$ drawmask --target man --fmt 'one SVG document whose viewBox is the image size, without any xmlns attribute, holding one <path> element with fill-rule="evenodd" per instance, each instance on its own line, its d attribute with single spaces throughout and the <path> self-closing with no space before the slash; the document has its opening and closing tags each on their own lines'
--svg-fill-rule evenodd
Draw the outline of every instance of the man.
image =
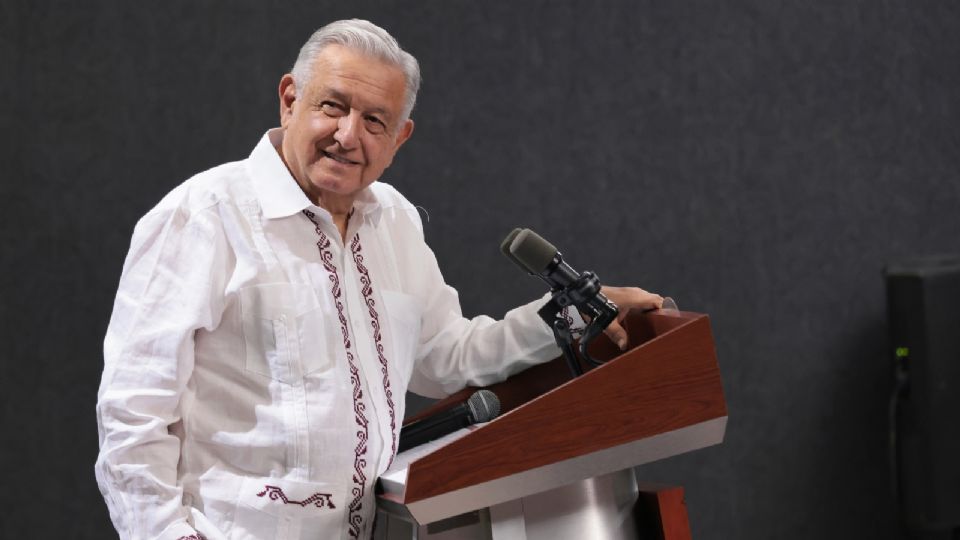
<svg viewBox="0 0 960 540">
<path fill-rule="evenodd" d="M 101 446 L 96 476 L 121 538 L 196 539 L 369 538 L 374 511 L 373 483 L 389 466 L 395 453 L 407 389 L 436 398 L 469 384 L 486 385 L 558 354 L 549 330 L 535 314 L 542 300 L 514 309 L 501 321 L 462 318 L 455 290 L 445 285 L 432 252 L 425 245 L 418 211 L 393 188 L 377 181 L 413 130 L 411 112 L 419 84 L 418 64 L 383 30 L 366 21 L 338 21 L 319 30 L 305 44 L 292 71 L 280 80 L 280 128 L 268 131 L 246 160 L 220 166 L 195 176 L 170 193 L 136 225 L 105 342 L 105 365 L 97 406 Z M 606 288 L 609 297 L 623 307 L 659 308 L 662 298 L 636 288 Z M 622 328 L 614 324 L 613 337 L 622 340 Z"/>
</svg>

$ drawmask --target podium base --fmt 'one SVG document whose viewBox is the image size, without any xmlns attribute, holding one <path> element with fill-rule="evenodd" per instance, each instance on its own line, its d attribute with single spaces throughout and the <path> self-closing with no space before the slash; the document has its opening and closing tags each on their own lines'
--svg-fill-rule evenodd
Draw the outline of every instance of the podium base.
<svg viewBox="0 0 960 540">
<path fill-rule="evenodd" d="M 598 540 L 634 540 L 639 539 L 635 508 L 639 497 L 638 485 L 632 468 L 592 478 L 536 494 L 425 525 L 420 525 L 399 506 L 380 504 L 374 540 L 581 540 L 587 538 Z"/>
</svg>

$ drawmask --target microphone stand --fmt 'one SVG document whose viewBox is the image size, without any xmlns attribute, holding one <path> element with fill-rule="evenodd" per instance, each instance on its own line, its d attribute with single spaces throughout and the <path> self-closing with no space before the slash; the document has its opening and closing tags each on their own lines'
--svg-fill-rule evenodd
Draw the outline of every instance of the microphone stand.
<svg viewBox="0 0 960 540">
<path fill-rule="evenodd" d="M 603 364 L 589 355 L 587 347 L 618 315 L 618 307 L 608 300 L 601 300 L 598 295 L 601 287 L 599 279 L 593 272 L 587 271 L 582 274 L 566 288 L 553 289 L 554 295 L 537 313 L 552 330 L 556 341 L 561 350 L 574 378 L 583 374 L 583 370 L 573 345 L 574 341 L 570 326 L 560 314 L 564 308 L 573 306 L 591 319 L 581 338 L 579 348 L 580 355 L 595 367 Z"/>
</svg>

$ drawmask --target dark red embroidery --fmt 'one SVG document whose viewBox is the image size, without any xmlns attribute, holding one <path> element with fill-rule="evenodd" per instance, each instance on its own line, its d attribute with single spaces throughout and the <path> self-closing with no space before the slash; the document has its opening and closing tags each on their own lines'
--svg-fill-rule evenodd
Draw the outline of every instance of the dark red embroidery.
<svg viewBox="0 0 960 540">
<path fill-rule="evenodd" d="M 312 504 L 318 508 L 327 507 L 334 510 L 336 507 L 331 499 L 332 495 L 325 493 L 315 493 L 306 499 L 301 501 L 291 500 L 287 497 L 280 487 L 268 485 L 265 485 L 265 490 L 257 494 L 258 498 L 266 495 L 272 500 L 282 500 L 284 504 L 293 504 L 305 507 Z"/>
<path fill-rule="evenodd" d="M 348 522 L 350 530 L 349 535 L 354 538 L 359 538 L 362 528 L 363 517 L 362 512 L 362 501 L 365 494 L 366 480 L 365 474 L 368 433 L 368 421 L 364 413 L 366 408 L 364 403 L 359 371 L 354 357 L 346 319 L 344 314 L 341 290 L 337 270 L 333 262 L 333 253 L 329 250 L 330 242 L 310 210 L 302 210 L 314 225 L 319 238 L 317 245 L 323 265 L 327 271 L 331 282 L 331 292 L 337 309 L 353 387 L 353 396 L 355 419 L 358 429 L 356 433 L 358 441 L 355 448 L 354 471 L 353 479 L 354 485 L 351 491 L 353 498 L 349 505 Z"/>
<path fill-rule="evenodd" d="M 389 410 L 391 433 L 392 448 L 390 460 L 387 466 L 389 468 L 396 453 L 397 436 L 396 429 L 396 417 L 395 408 L 389 375 L 388 361 L 384 353 L 384 347 L 382 341 L 381 328 L 373 294 L 372 282 L 368 270 L 363 263 L 362 247 L 359 240 L 359 234 L 356 234 L 351 244 L 354 261 L 360 275 L 360 280 L 363 286 L 362 291 L 369 313 L 376 349 L 381 367 L 384 391 Z"/>
<path fill-rule="evenodd" d="M 177 539 L 178 540 L 206 540 L 206 539 L 202 534 L 196 533 L 198 534 L 192 534 L 188 536 L 182 536 Z"/>
<path fill-rule="evenodd" d="M 569 306 L 565 306 L 562 308 L 561 315 L 565 320 L 570 330 L 573 331 L 574 321 L 573 317 L 570 314 L 569 310 Z"/>
<path fill-rule="evenodd" d="M 575 336 L 579 336 L 583 331 L 583 327 L 575 327 L 575 321 L 570 312 L 570 306 L 566 306 L 561 310 L 561 315 L 565 320 L 572 333 Z"/>
</svg>

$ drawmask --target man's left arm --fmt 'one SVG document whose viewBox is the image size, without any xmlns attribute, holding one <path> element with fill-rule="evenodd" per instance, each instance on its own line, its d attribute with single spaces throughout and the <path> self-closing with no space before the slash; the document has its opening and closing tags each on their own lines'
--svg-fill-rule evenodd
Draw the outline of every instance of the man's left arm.
<svg viewBox="0 0 960 540">
<path fill-rule="evenodd" d="M 417 356 L 417 365 L 409 388 L 416 393 L 431 397 L 439 397 L 456 391 L 466 385 L 485 386 L 498 382 L 533 365 L 548 361 L 561 355 L 551 330 L 536 313 L 549 297 L 544 297 L 511 310 L 499 321 L 483 315 L 471 318 L 463 317 L 456 290 L 445 284 L 432 251 L 424 245 L 423 262 L 424 271 L 418 279 L 424 305 L 420 344 Z M 663 297 L 636 287 L 603 287 L 604 294 L 620 308 L 620 316 L 605 330 L 611 339 L 622 347 L 627 340 L 621 322 L 630 309 L 654 309 L 662 306 Z M 579 324 L 582 320 L 579 314 L 570 309 L 569 315 Z"/>
</svg>

